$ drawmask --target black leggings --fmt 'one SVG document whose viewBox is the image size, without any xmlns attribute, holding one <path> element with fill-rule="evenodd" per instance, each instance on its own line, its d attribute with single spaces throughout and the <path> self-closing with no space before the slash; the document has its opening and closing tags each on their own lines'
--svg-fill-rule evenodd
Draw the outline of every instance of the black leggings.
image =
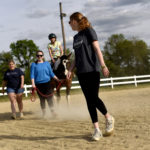
<svg viewBox="0 0 150 150">
<path fill-rule="evenodd" d="M 98 72 L 90 72 L 88 73 L 83 73 L 78 75 L 78 79 L 82 90 L 86 99 L 87 105 L 91 118 L 91 119 L 93 123 L 98 122 L 98 119 L 96 107 L 103 115 L 106 115 L 107 111 L 107 110 L 103 102 L 98 96 L 99 91 L 100 77 L 100 73 Z"/>
<path fill-rule="evenodd" d="M 41 109 L 45 109 L 46 108 L 46 104 L 45 102 L 47 99 L 47 101 L 49 108 L 53 108 L 53 97 L 52 96 L 50 97 L 46 97 L 46 98 L 42 96 L 38 93 L 38 95 L 40 99 L 40 103 Z"/>
<path fill-rule="evenodd" d="M 41 109 L 45 109 L 46 107 L 45 101 L 47 100 L 47 101 L 49 108 L 52 108 L 53 106 L 53 98 L 52 94 L 53 90 L 51 86 L 50 85 L 50 81 L 45 83 L 36 84 L 36 86 L 42 94 L 47 95 L 52 95 L 48 97 L 45 97 L 39 94 L 41 93 L 37 92 L 40 99 L 40 101 Z"/>
</svg>

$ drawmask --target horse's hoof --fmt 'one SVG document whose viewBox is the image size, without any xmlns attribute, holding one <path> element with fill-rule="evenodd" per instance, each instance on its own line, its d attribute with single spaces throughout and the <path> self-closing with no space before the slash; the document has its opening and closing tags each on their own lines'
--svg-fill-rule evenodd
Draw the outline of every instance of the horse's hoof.
<svg viewBox="0 0 150 150">
<path fill-rule="evenodd" d="M 68 95 L 66 96 L 67 100 L 70 100 L 70 95 Z"/>
</svg>

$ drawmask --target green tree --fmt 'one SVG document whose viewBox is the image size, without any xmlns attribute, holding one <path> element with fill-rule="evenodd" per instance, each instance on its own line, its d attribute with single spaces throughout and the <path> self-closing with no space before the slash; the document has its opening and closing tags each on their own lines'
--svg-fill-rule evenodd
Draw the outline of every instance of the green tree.
<svg viewBox="0 0 150 150">
<path fill-rule="evenodd" d="M 36 44 L 31 40 L 20 40 L 18 41 L 10 44 L 10 48 L 13 56 L 16 62 L 19 63 L 19 67 L 24 69 L 25 73 L 25 83 L 30 83 L 30 64 L 34 61 L 36 56 L 36 53 L 39 49 L 37 45 L 36 47 Z"/>
<path fill-rule="evenodd" d="M 134 75 L 149 74 L 150 72 L 150 50 L 147 45 L 143 40 L 139 40 L 135 38 L 131 39 L 132 40 L 125 39 L 124 35 L 122 34 L 114 34 L 116 35 L 112 35 L 105 44 L 104 49 L 104 56 L 106 63 L 109 68 L 112 77 L 113 76 L 123 76 Z"/>
<path fill-rule="evenodd" d="M 0 84 L 2 84 L 2 80 L 3 80 L 4 73 L 8 68 L 8 63 L 12 58 L 11 52 L 1 52 L 0 55 Z"/>
</svg>

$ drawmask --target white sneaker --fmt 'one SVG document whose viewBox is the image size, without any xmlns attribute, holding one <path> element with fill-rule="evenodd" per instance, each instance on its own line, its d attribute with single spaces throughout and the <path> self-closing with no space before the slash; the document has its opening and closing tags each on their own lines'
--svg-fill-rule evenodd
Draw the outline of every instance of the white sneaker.
<svg viewBox="0 0 150 150">
<path fill-rule="evenodd" d="M 52 108 L 51 113 L 53 118 L 57 118 L 58 116 L 58 115 Z"/>
<path fill-rule="evenodd" d="M 11 117 L 11 119 L 16 120 L 16 114 L 14 112 Z"/>
<path fill-rule="evenodd" d="M 96 141 L 101 140 L 99 139 L 103 137 L 103 136 L 101 131 L 96 129 L 95 128 L 94 134 L 92 136 L 92 140 Z"/>
<path fill-rule="evenodd" d="M 107 119 L 106 120 L 106 133 L 107 135 L 113 133 L 114 128 L 114 124 L 115 120 L 114 120 L 113 116 L 111 116 Z"/>
<path fill-rule="evenodd" d="M 24 118 L 24 114 L 22 113 L 20 113 L 20 118 Z"/>
</svg>

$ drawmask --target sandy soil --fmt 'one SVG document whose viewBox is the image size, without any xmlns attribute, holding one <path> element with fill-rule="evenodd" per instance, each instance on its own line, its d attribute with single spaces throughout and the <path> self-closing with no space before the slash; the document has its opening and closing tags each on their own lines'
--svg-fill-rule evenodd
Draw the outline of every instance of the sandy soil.
<svg viewBox="0 0 150 150">
<path fill-rule="evenodd" d="M 57 109 L 58 117 L 53 119 L 48 109 L 46 119 L 41 119 L 41 113 L 39 105 L 39 100 L 32 102 L 29 100 L 24 100 L 24 106 L 25 118 L 22 120 L 19 119 L 15 120 L 10 119 L 10 102 L 0 103 L 0 150 L 150 150 L 150 88 L 142 88 L 140 89 L 121 90 L 102 92 L 101 97 L 105 103 L 108 109 L 113 115 L 115 118 L 115 131 L 113 135 L 108 137 L 104 137 L 99 141 L 95 142 L 91 141 L 91 137 L 93 129 L 89 115 L 86 106 L 84 98 L 82 94 L 74 95 L 71 96 L 71 103 L 69 108 L 67 107 L 65 97 L 62 97 L 62 101 Z M 99 112 L 99 121 L 101 130 L 104 132 L 105 128 L 105 120 L 103 116 Z"/>
</svg>

